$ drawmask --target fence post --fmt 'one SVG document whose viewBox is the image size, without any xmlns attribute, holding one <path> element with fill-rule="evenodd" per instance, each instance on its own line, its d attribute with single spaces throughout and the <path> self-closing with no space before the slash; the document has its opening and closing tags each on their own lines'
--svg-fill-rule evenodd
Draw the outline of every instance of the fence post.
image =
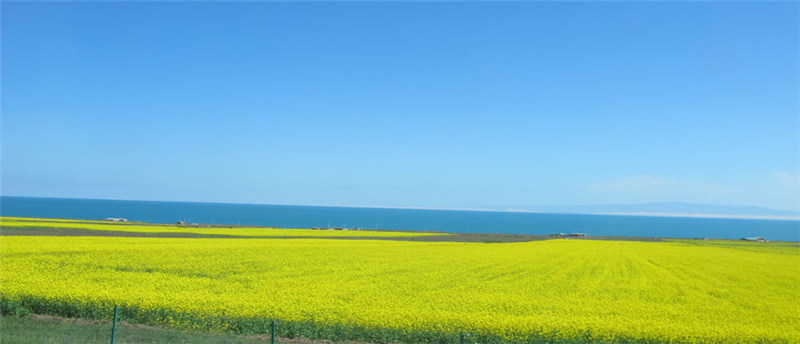
<svg viewBox="0 0 800 344">
<path fill-rule="evenodd" d="M 465 335 L 466 334 L 462 333 L 460 335 L 460 344 L 465 344 Z"/>
<path fill-rule="evenodd" d="M 276 322 L 277 321 L 273 320 L 271 322 L 271 344 L 276 344 Z"/>
<path fill-rule="evenodd" d="M 115 339 L 117 327 L 118 316 L 118 312 L 119 310 L 117 305 L 115 305 L 114 308 L 114 312 L 112 326 L 111 338 L 110 343 L 113 344 L 115 343 Z"/>
</svg>

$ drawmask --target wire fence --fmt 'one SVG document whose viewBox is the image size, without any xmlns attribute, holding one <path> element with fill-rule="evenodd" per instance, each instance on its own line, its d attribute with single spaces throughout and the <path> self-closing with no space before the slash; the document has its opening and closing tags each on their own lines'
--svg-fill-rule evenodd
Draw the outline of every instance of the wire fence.
<svg viewBox="0 0 800 344">
<path fill-rule="evenodd" d="M 110 344 L 116 344 L 117 337 L 118 333 L 118 324 L 121 320 L 120 309 L 118 305 L 115 305 L 113 315 L 112 325 L 110 337 Z M 278 339 L 277 334 L 277 323 L 273 318 L 270 322 L 270 344 L 276 344 Z M 458 344 L 467 344 L 467 338 L 471 335 L 468 333 L 459 333 L 458 336 Z"/>
</svg>

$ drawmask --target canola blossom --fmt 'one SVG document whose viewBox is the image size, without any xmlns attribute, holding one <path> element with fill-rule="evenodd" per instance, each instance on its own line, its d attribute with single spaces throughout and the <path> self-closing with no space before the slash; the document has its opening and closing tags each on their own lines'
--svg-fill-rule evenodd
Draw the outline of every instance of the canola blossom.
<svg viewBox="0 0 800 344">
<path fill-rule="evenodd" d="M 701 343 L 800 343 L 800 320 L 797 302 L 800 298 L 800 249 L 795 243 L 745 243 L 722 241 L 631 242 L 627 241 L 555 240 L 514 243 L 413 242 L 378 240 L 81 237 L 31 236 L 2 236 L 0 240 L 0 291 L 3 302 L 15 302 L 48 312 L 106 316 L 110 305 L 121 304 L 128 320 L 192 329 L 208 329 L 247 333 L 265 333 L 269 319 L 277 319 L 300 335 L 323 336 L 327 333 L 353 339 L 393 339 L 414 342 L 445 337 L 417 335 L 469 333 L 486 341 L 530 342 L 577 341 Z M 325 328 L 350 329 L 346 332 L 325 332 Z"/>
<path fill-rule="evenodd" d="M 90 223 L 105 224 L 126 225 L 143 224 L 140 222 L 123 222 L 107 220 L 95 220 L 73 219 L 47 218 L 40 218 L 18 217 L 2 216 L 4 217 L 0 217 L 0 222 L 5 221 L 21 221 L 26 222 L 49 223 L 53 222 L 58 223 Z"/>
<path fill-rule="evenodd" d="M 7 217 L 2 217 L 0 221 L 0 226 L 10 229 L 15 228 L 42 228 L 65 229 L 78 229 L 102 231 L 134 232 L 139 233 L 161 233 L 211 235 L 270 237 L 411 237 L 449 235 L 444 233 L 412 232 L 375 231 L 363 230 L 353 231 L 327 230 L 295 229 L 260 227 L 235 227 L 231 228 L 221 227 L 183 227 L 174 225 L 158 224 L 136 224 L 107 222 L 101 223 L 90 222 L 84 223 L 77 222 L 84 220 L 40 221 L 33 221 Z"/>
</svg>

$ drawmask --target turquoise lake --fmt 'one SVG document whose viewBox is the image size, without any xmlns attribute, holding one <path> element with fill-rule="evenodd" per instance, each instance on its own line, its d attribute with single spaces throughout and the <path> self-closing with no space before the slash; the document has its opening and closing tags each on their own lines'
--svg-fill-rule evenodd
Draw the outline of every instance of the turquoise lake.
<svg viewBox="0 0 800 344">
<path fill-rule="evenodd" d="M 133 221 L 168 223 L 183 221 L 202 223 L 271 226 L 287 228 L 334 227 L 357 227 L 367 229 L 389 229 L 479 233 L 502 233 L 543 235 L 561 232 L 580 232 L 600 236 L 634 236 L 692 238 L 700 237 L 738 239 L 742 237 L 761 236 L 769 240 L 800 241 L 800 221 L 636 216 L 559 214 L 510 212 L 331 207 L 210 203 L 48 198 L 19 197 L 0 196 L 0 215 L 6 216 L 96 219 L 111 217 L 123 217 Z"/>
</svg>

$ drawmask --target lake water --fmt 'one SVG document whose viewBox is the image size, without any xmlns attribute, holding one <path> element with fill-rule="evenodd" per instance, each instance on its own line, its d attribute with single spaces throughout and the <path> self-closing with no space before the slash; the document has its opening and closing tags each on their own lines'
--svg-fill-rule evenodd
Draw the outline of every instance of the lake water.
<svg viewBox="0 0 800 344">
<path fill-rule="evenodd" d="M 504 233 L 541 235 L 562 232 L 583 232 L 590 235 L 607 236 L 642 236 L 688 238 L 703 237 L 737 239 L 747 236 L 762 236 L 770 240 L 800 241 L 800 221 L 661 217 L 600 215 L 554 214 L 509 212 L 364 208 L 242 204 L 139 201 L 14 197 L 0 197 L 0 215 L 7 216 L 91 219 L 100 219 L 108 217 L 123 217 L 133 221 L 172 223 L 179 220 L 188 222 L 272 226 L 287 228 L 333 227 L 347 227 L 480 233 Z"/>
</svg>

